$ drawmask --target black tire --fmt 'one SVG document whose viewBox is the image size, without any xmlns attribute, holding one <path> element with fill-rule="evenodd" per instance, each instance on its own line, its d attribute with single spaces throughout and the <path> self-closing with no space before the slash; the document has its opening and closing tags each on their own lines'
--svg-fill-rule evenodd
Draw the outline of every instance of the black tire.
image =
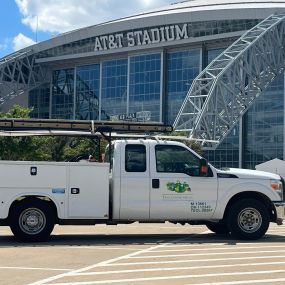
<svg viewBox="0 0 285 285">
<path fill-rule="evenodd" d="M 31 199 L 27 198 L 16 205 L 11 209 L 10 216 L 10 226 L 11 230 L 16 238 L 20 241 L 27 242 L 37 242 L 44 241 L 48 239 L 54 227 L 55 220 L 55 216 L 52 207 L 45 201 L 38 199 Z"/>
<path fill-rule="evenodd" d="M 270 216 L 268 210 L 263 203 L 257 200 L 253 199 L 243 199 L 234 203 L 231 207 L 229 211 L 228 220 L 228 224 L 229 230 L 232 236 L 239 239 L 248 240 L 256 240 L 264 236 L 268 229 L 270 222 Z"/>
<path fill-rule="evenodd" d="M 206 224 L 206 227 L 213 232 L 217 234 L 229 234 L 229 230 L 227 224 L 221 221 L 222 222 L 210 222 Z"/>
</svg>

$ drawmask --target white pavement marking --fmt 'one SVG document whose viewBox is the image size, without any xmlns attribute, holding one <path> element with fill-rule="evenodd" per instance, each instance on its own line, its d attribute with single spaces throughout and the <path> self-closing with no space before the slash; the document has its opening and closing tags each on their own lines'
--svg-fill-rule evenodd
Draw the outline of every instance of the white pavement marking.
<svg viewBox="0 0 285 285">
<path fill-rule="evenodd" d="M 61 268 L 63 269 L 49 268 L 40 268 L 24 267 L 6 267 L 2 266 L 1 265 L 0 270 L 2 269 L 9 270 L 9 269 L 14 270 L 32 270 L 49 271 L 69 271 L 73 269 L 65 269 Z"/>
<path fill-rule="evenodd" d="M 279 255 L 281 256 L 255 256 L 239 257 L 229 258 L 209 259 L 200 259 L 196 260 L 191 259 L 186 260 L 182 260 L 162 261 L 157 261 L 143 262 L 139 262 L 119 263 L 102 265 L 103 266 L 126 266 L 141 265 L 160 264 L 166 264 L 183 263 L 196 262 L 194 263 L 201 262 L 205 262 L 222 261 L 237 260 L 264 259 L 268 259 L 283 258 L 284 260 L 284 255 Z"/>
<path fill-rule="evenodd" d="M 242 272 L 232 272 L 224 273 L 202 274 L 193 274 L 187 275 L 169 276 L 153 277 L 137 278 L 113 280 L 91 281 L 76 282 L 60 283 L 51 283 L 48 285 L 82 285 L 103 284 L 121 283 L 134 282 L 152 281 L 167 280 L 173 280 L 191 278 L 217 277 L 226 276 L 238 276 L 264 274 L 272 274 L 285 273 L 285 270 L 270 270 L 266 271 L 262 271 Z"/>
<path fill-rule="evenodd" d="M 285 252 L 285 250 L 269 250 L 265 251 L 249 251 L 231 252 L 226 252 L 208 253 L 202 253 L 184 254 L 166 255 L 160 255 L 144 256 L 146 255 L 140 256 L 132 256 L 128 258 L 137 259 L 144 259 L 163 258 L 184 257 L 193 256 L 202 256 L 207 255 L 205 256 L 210 256 L 215 255 L 213 256 L 220 255 L 225 255 L 242 254 L 261 253 L 278 253 Z"/>
<path fill-rule="evenodd" d="M 130 258 L 133 256 L 151 251 L 151 250 L 166 246 L 169 244 L 176 242 L 180 242 L 184 240 L 188 239 L 192 236 L 187 236 L 186 238 L 182 238 L 171 241 L 167 243 L 161 244 L 148 248 L 137 251 L 136 252 L 125 255 L 115 258 L 111 259 L 88 266 L 77 270 L 73 270 L 69 272 L 61 274 L 32 283 L 28 284 L 31 285 L 43 285 L 55 280 L 73 275 L 77 273 L 81 273 L 81 272 L 93 269 L 93 268 L 105 266 L 111 263 L 116 262 L 120 260 Z"/>
<path fill-rule="evenodd" d="M 186 260 L 164 261 L 151 262 L 123 263 L 115 263 L 124 259 L 140 258 L 171 257 L 203 255 L 206 254 L 195 254 L 159 256 L 139 256 L 137 255 L 153 252 L 180 251 L 175 249 L 157 250 L 156 249 L 167 247 L 173 247 L 177 248 L 182 247 L 196 247 L 206 245 L 202 242 L 190 241 L 196 244 L 175 244 L 177 243 L 190 238 L 194 236 L 189 234 L 189 236 L 154 246 L 144 249 L 130 249 L 123 247 L 111 247 L 81 246 L 70 246 L 69 249 L 75 248 L 82 249 L 86 248 L 91 249 L 118 249 L 131 250 L 135 252 L 88 266 L 87 267 L 75 270 L 67 269 L 58 269 L 61 270 L 70 271 L 52 277 L 29 284 L 30 285 L 80 285 L 103 284 L 121 283 L 145 281 L 150 281 L 174 279 L 192 278 L 235 275 L 271 274 L 276 273 L 285 273 L 285 270 L 260 271 L 244 272 L 237 272 L 199 275 L 165 276 L 152 277 L 128 279 L 77 282 L 59 283 L 50 283 L 61 278 L 67 277 L 110 274 L 121 273 L 144 272 L 164 271 L 209 268 L 237 267 L 271 265 L 278 265 L 285 264 L 285 262 L 266 262 L 262 263 L 215 265 L 189 267 L 171 268 L 159 268 L 128 270 L 122 270 L 99 272 L 85 272 L 99 267 L 128 265 L 126 266 L 153 264 L 166 264 L 209 261 L 239 260 L 262 259 L 284 258 L 284 255 L 278 256 L 267 256 L 226 258 L 197 260 Z M 254 249 L 270 247 L 271 248 L 284 248 L 285 246 L 274 244 L 266 243 L 266 247 L 261 244 L 257 246 L 252 246 L 252 242 L 246 243 L 240 243 L 228 240 L 219 240 L 219 243 L 205 244 L 208 246 L 212 245 L 215 246 L 219 245 L 230 246 L 235 246 L 226 249 Z M 199 284 L 200 285 L 225 285 L 246 284 L 253 283 L 247 280 L 246 283 L 242 283 L 245 281 L 237 281 L 237 283 L 223 282 Z M 276 251 L 257 251 L 224 253 L 222 254 L 259 253 L 266 253 L 285 252 L 285 250 L 280 250 Z M 261 279 L 262 283 L 271 282 L 281 282 L 285 281 L 285 278 L 279 278 L 277 279 Z M 226 248 L 213 248 L 210 250 L 217 250 L 224 249 Z M 192 250 L 205 250 L 207 249 L 196 248 Z M 199 235 L 211 232 L 207 231 L 199 234 Z M 66 249 L 67 245 L 63 247 L 56 247 Z M 184 248 L 184 250 L 191 250 L 191 248 L 190 249 Z M 212 253 L 213 255 L 217 255 L 217 253 Z M 244 247 L 247 245 L 251 245 L 248 247 Z M 253 280 L 258 282 L 259 280 Z"/>
<path fill-rule="evenodd" d="M 251 284 L 256 284 L 265 283 L 274 282 L 272 283 L 281 282 L 285 282 L 285 278 L 278 278 L 276 279 L 269 279 L 255 280 L 237 281 L 233 281 L 219 282 L 203 283 L 195 284 L 191 283 L 186 285 L 234 285 Z"/>
<path fill-rule="evenodd" d="M 184 251 L 182 252 L 189 251 L 206 251 L 223 250 L 231 250 L 235 249 L 238 250 L 243 249 L 247 249 L 270 248 L 285 248 L 285 244 L 283 245 L 272 245 L 264 246 L 266 245 L 250 246 L 238 246 L 222 247 L 200 248 L 176 249 L 171 249 L 157 250 L 151 251 L 156 253 L 163 252 L 169 252 Z"/>
<path fill-rule="evenodd" d="M 267 262 L 263 263 L 251 263 L 233 264 L 219 265 L 199 266 L 181 267 L 161 268 L 155 268 L 141 269 L 127 270 L 123 270 L 96 272 L 90 272 L 84 273 L 74 274 L 74 276 L 85 276 L 113 274 L 135 273 L 144 272 L 168 271 L 189 270 L 201 269 L 220 268 L 240 267 L 257 266 L 274 265 L 278 265 L 285 264 L 285 262 Z"/>
</svg>

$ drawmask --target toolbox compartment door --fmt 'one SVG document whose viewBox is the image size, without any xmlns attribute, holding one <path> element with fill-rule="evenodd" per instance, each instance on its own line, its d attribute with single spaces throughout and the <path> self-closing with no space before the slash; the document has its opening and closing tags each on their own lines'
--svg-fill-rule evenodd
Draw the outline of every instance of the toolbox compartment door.
<svg viewBox="0 0 285 285">
<path fill-rule="evenodd" d="M 70 165 L 69 170 L 69 178 L 68 201 L 69 199 L 68 214 L 69 218 L 74 219 L 108 219 L 109 209 L 109 164 L 103 163 L 96 163 L 92 162 L 92 163 Z"/>
</svg>

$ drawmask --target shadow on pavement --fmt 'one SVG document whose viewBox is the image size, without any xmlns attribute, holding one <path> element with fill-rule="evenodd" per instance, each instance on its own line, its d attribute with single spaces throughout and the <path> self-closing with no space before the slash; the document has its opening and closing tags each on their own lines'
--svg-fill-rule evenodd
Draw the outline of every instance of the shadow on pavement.
<svg viewBox="0 0 285 285">
<path fill-rule="evenodd" d="M 48 241 L 39 243 L 23 243 L 19 242 L 12 236 L 0 236 L 0 248 L 21 247 L 35 247 L 78 246 L 111 246 L 146 245 L 150 245 L 148 246 L 163 244 L 163 243 L 182 244 L 194 245 L 195 244 L 206 244 L 221 243 L 225 245 L 233 245 L 245 243 L 260 243 L 264 244 L 269 243 L 278 243 L 285 242 L 285 236 L 281 236 L 276 234 L 268 234 L 263 238 L 256 241 L 240 240 L 236 240 L 227 235 L 218 235 L 211 233 L 201 234 L 114 234 L 110 235 L 94 234 L 70 234 L 52 235 Z"/>
</svg>

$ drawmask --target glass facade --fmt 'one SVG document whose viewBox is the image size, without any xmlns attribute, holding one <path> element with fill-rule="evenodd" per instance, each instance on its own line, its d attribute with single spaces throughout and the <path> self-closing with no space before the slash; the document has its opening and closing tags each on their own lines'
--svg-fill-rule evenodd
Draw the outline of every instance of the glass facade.
<svg viewBox="0 0 285 285">
<path fill-rule="evenodd" d="M 209 162 L 217 168 L 228 168 L 226 167 L 238 168 L 239 166 L 239 126 L 236 126 L 218 147 L 216 150 L 205 151 L 203 155 Z"/>
<path fill-rule="evenodd" d="M 159 122 L 161 117 L 161 68 L 162 58 L 161 53 L 147 55 L 133 56 L 128 59 L 120 59 L 104 61 L 100 64 L 75 67 L 76 79 L 74 83 L 74 69 L 67 69 L 57 70 L 53 72 L 52 95 L 52 118 L 76 119 L 83 120 L 91 119 L 98 120 L 117 120 L 119 115 L 126 116 L 144 112 L 149 113 L 148 120 Z"/>
<path fill-rule="evenodd" d="M 167 63 L 166 92 L 166 110 L 165 114 L 166 116 L 165 121 L 170 124 L 173 124 L 176 117 L 186 96 L 187 92 L 191 86 L 192 82 L 199 73 L 200 69 L 200 49 L 196 49 L 192 50 L 182 51 L 168 52 L 166 62 Z"/>
<path fill-rule="evenodd" d="M 100 79 L 100 67 L 99 63 L 94 65 L 81 66 L 76 68 L 76 78 L 75 115 L 75 119 L 82 120 L 99 120 L 99 101 Z"/>
<path fill-rule="evenodd" d="M 30 91 L 29 96 L 29 106 L 32 110 L 31 114 L 30 112 L 30 117 L 33 118 L 49 118 L 50 110 L 50 84 L 46 83 L 48 84 L 44 84 L 37 88 Z"/>
<path fill-rule="evenodd" d="M 130 58 L 130 74 L 129 97 L 129 108 L 128 113 L 133 113 L 145 111 L 150 112 L 151 119 L 149 120 L 159 122 L 161 113 L 160 115 L 161 79 L 161 53 L 156 54 L 150 54 L 146 55 L 134 56 Z"/>
<path fill-rule="evenodd" d="M 282 74 L 277 77 L 267 89 L 254 103 L 250 108 L 244 117 L 244 148 L 243 167 L 254 169 L 256 165 L 275 158 L 283 159 L 283 149 L 284 141 L 283 143 L 284 131 L 284 74 Z"/>
<path fill-rule="evenodd" d="M 57 70 L 53 72 L 52 85 L 52 110 L 51 117 L 59 119 L 74 119 L 74 68 L 71 69 L 67 69 Z"/>
<path fill-rule="evenodd" d="M 284 74 L 278 76 L 267 89 L 253 104 L 243 118 L 243 132 L 241 141 L 242 145 L 240 147 L 239 125 L 234 128 L 231 132 L 215 151 L 206 151 L 204 155 L 213 165 L 219 168 L 228 167 L 239 167 L 241 163 L 242 168 L 255 169 L 256 165 L 275 158 L 283 159 L 284 139 Z M 222 49 L 208 50 L 208 64 L 223 51 Z M 239 148 L 242 148 L 242 157 L 239 157 Z"/>
<path fill-rule="evenodd" d="M 119 59 L 117 60 L 106 61 L 102 63 L 102 93 L 101 97 L 102 99 L 101 120 L 107 120 L 112 119 L 112 116 L 124 114 L 127 114 L 127 104 L 128 96 L 127 92 L 128 74 L 128 59 Z"/>
</svg>

